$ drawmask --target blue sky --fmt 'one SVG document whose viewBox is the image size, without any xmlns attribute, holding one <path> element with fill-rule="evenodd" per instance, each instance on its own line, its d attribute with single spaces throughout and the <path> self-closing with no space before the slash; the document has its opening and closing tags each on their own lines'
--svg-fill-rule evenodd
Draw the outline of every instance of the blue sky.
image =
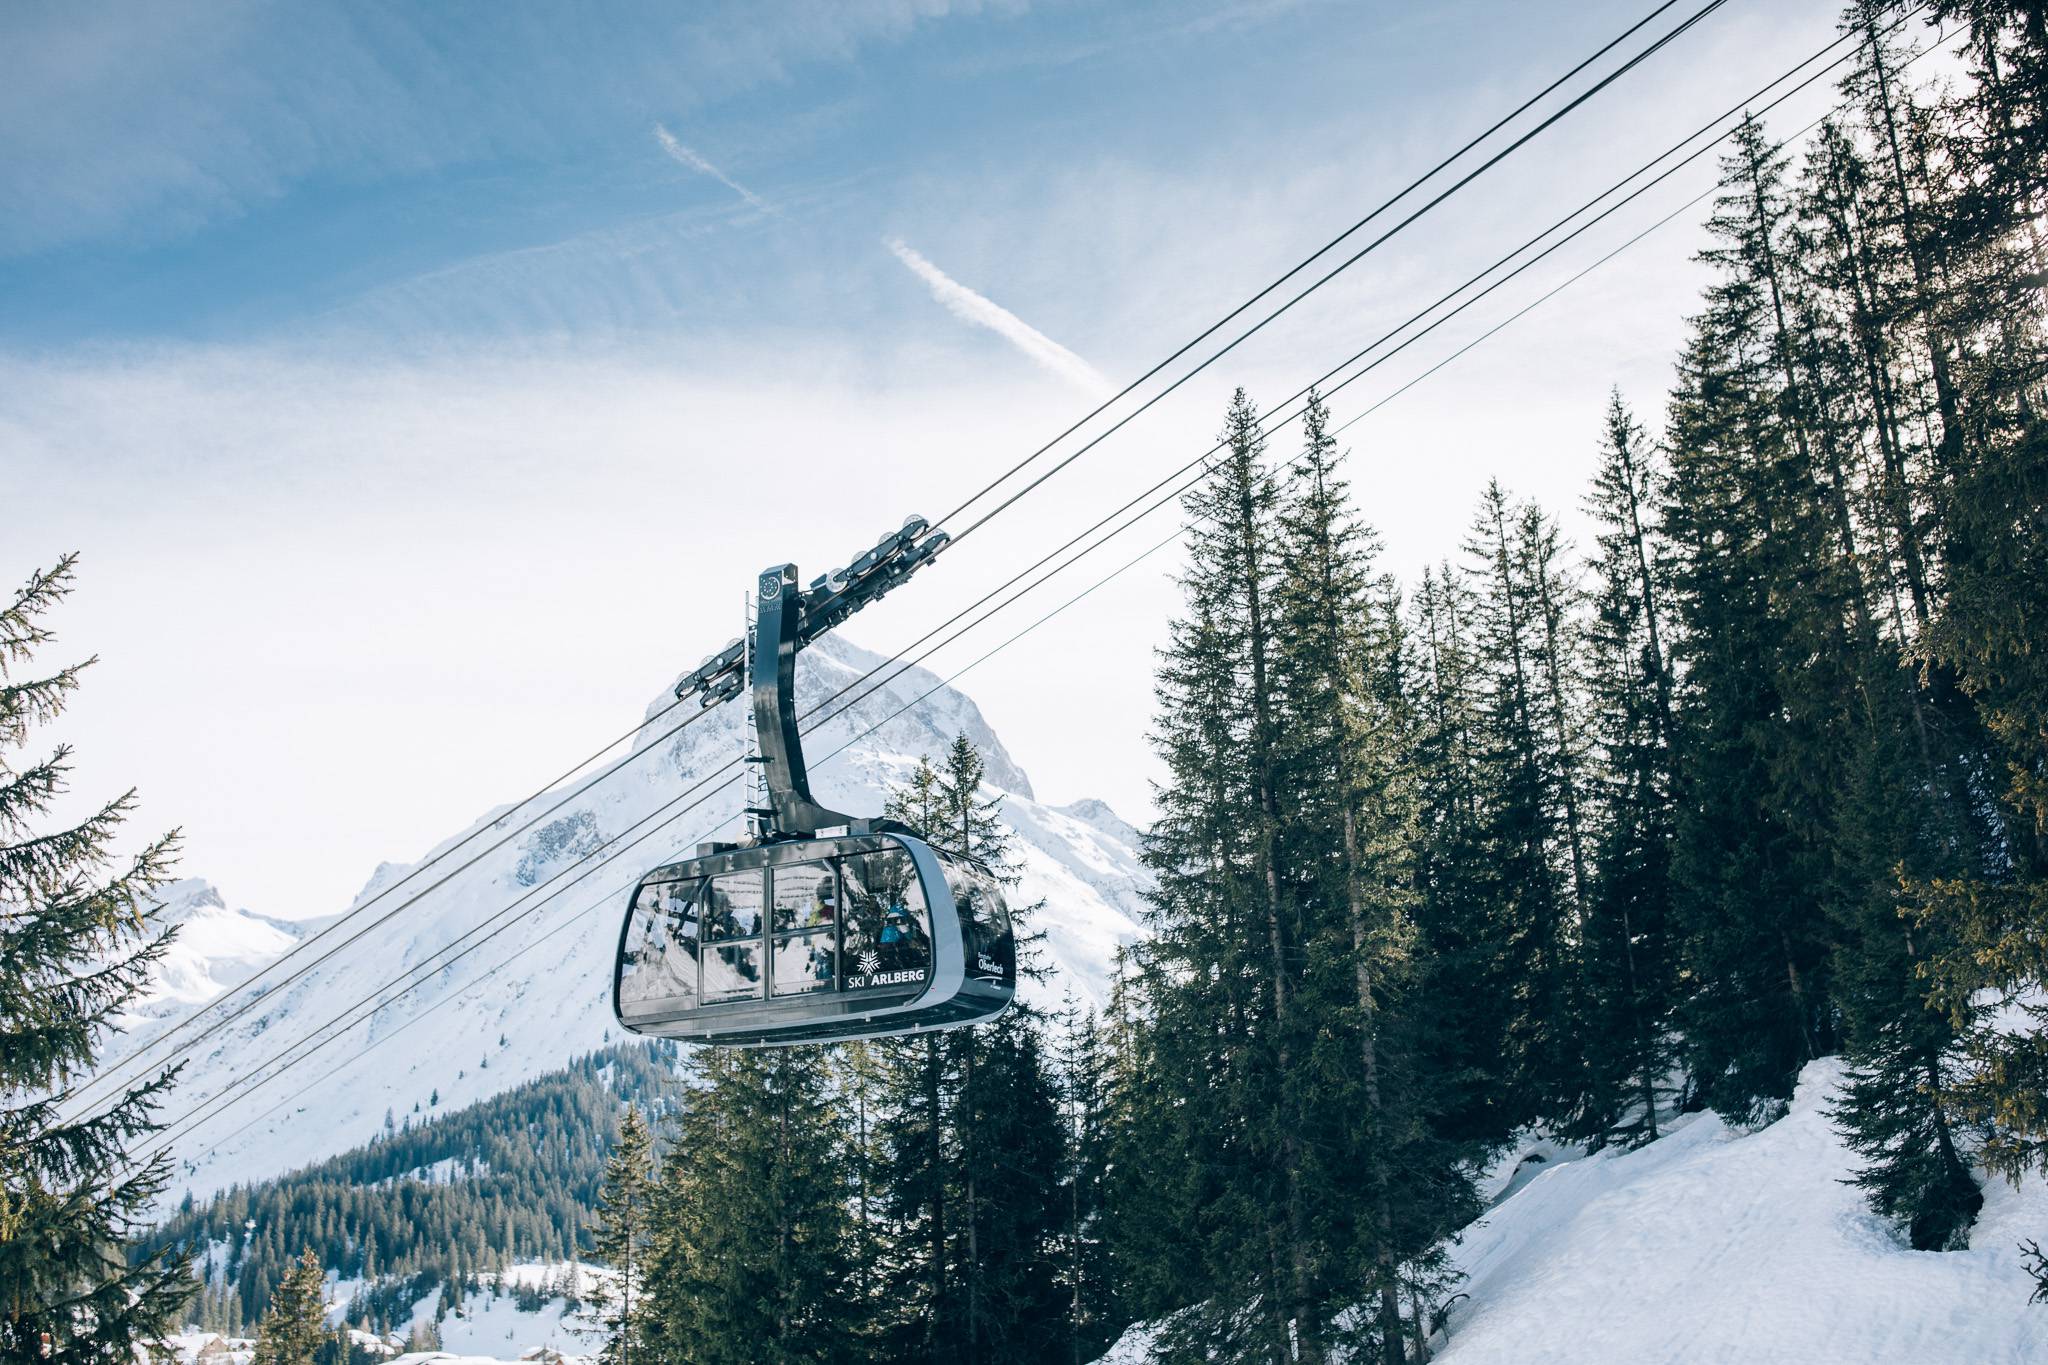
<svg viewBox="0 0 2048 1365">
<path fill-rule="evenodd" d="M 1010 216 L 1039 191 L 1095 170 L 1209 176 L 1223 193 L 1251 194 L 1369 129 L 1368 110 L 1387 118 L 1381 137 L 1411 143 L 1440 115 L 1444 134 L 1462 133 L 1473 95 L 1564 64 L 1648 6 L 1491 7 L 1313 3 L 1019 4 L 855 3 L 796 5 L 201 5 L 12 7 L 3 20 L 10 70 L 0 101 L 0 273 L 0 339 L 29 349 L 103 341 L 240 342 L 332 334 L 360 321 L 390 344 L 389 295 L 428 292 L 413 340 L 513 335 L 565 324 L 667 334 L 746 326 L 862 327 L 916 299 L 874 245 L 884 234 L 944 231 L 933 208 L 957 187 L 1001 197 L 982 212 Z M 1007 274 L 990 256 L 1029 251 L 1027 286 L 1059 311 L 1074 241 L 980 244 L 962 266 Z M 767 214 L 659 150 L 657 125 L 777 208 Z"/>
<path fill-rule="evenodd" d="M 104 658 L 72 721 L 83 789 L 140 783 L 153 822 L 188 828 L 188 868 L 258 910 L 305 915 L 335 910 L 382 858 L 406 859 L 625 724 L 670 677 L 732 634 L 739 589 L 762 563 L 837 561 L 912 510 L 943 510 L 1650 9 L 1653 3 L 1144 3 L 256 4 L 138 5 L 14 4 L 0 11 L 0 469 L 11 494 L 0 576 L 15 581 L 65 547 L 84 550 L 83 585 L 63 623 L 66 645 Z M 1834 32 L 1831 1 L 1735 1 L 1028 500 L 851 633 L 891 651 L 1207 444 L 1232 384 L 1274 399 L 1815 49 Z M 1352 430 L 1354 486 L 1397 574 L 1454 553 L 1477 491 L 1493 475 L 1574 519 L 1608 388 L 1619 384 L 1654 425 L 1698 274 L 1699 211 L 1683 218 Z M 964 681 L 1049 797 L 1102 796 L 1137 817 L 1147 802 L 1151 653 L 1175 600 L 1170 550 Z M 1713 181 L 1703 162 L 1338 401 L 1340 419 L 1385 394 Z M 1001 638 L 993 628 L 931 662 L 944 671 Z M 1824 85 L 1785 108 L 1787 131 L 1825 107 Z"/>
<path fill-rule="evenodd" d="M 1412 51 L 1476 36 L 1446 19 L 1405 20 L 1335 7 L 966 6 L 855 3 L 797 6 L 772 17 L 757 5 L 496 6 L 208 6 L 117 9 L 82 25 L 69 5 L 13 12 L 4 150 L 13 167 L 0 229 L 6 337 L 30 345 L 141 337 L 215 341 L 277 336 L 324 325 L 360 296 L 482 259 L 607 235 L 660 255 L 677 288 L 600 318 L 646 329 L 698 327 L 741 319 L 783 323 L 816 297 L 817 272 L 866 258 L 905 198 L 940 182 L 1071 159 L 1181 162 L 1218 156 L 1247 118 L 1275 130 L 1358 72 L 1327 39 Z M 759 213 L 716 181 L 658 153 L 656 124 L 781 207 L 779 218 Z M 537 315 L 479 300 L 448 315 L 448 330 L 533 325 Z M 887 301 L 858 296 L 835 301 L 847 322 Z M 762 290 L 760 275 L 796 276 L 795 289 Z"/>
</svg>

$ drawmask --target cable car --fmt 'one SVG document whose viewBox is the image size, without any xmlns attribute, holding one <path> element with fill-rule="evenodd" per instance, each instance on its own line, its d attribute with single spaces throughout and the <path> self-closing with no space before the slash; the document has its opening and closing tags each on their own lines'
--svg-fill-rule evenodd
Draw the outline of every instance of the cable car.
<svg viewBox="0 0 2048 1365">
<path fill-rule="evenodd" d="M 636 888 L 620 931 L 613 987 L 614 1014 L 629 1031 L 701 1043 L 749 1046 L 825 1042 L 944 1029 L 992 1017 L 1010 1005 L 1015 989 L 1015 942 L 1000 884 L 979 861 L 940 847 L 894 820 L 855 818 L 821 806 L 811 798 L 793 707 L 794 660 L 801 647 L 929 562 L 946 540 L 914 517 L 853 564 L 799 591 L 794 565 L 775 566 L 760 575 L 756 619 L 748 637 L 713 655 L 676 687 L 679 700 L 697 692 L 708 707 L 750 685 L 768 805 L 753 809 L 755 836 L 744 843 L 700 845 L 694 856 L 646 872 Z"/>
</svg>

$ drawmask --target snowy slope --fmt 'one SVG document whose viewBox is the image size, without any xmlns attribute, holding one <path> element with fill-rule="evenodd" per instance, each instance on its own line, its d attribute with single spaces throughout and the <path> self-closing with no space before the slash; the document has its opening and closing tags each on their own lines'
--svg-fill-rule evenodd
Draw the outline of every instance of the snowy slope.
<svg viewBox="0 0 2048 1365">
<path fill-rule="evenodd" d="M 237 984 L 286 951 L 315 927 L 269 918 L 244 909 L 229 910 L 216 888 L 203 880 L 187 879 L 168 884 L 158 897 L 160 925 L 177 927 L 178 933 L 162 958 L 152 967 L 149 988 L 123 1021 L 131 1041 L 151 1036 L 165 1024 Z"/>
<path fill-rule="evenodd" d="M 1439 1335 L 1437 1365 L 1980 1365 L 2048 1361 L 2048 1308 L 2028 1305 L 2031 1282 L 2021 1267 L 2018 1243 L 2048 1234 L 2048 1187 L 2034 1180 L 2018 1191 L 1994 1181 L 1966 1252 L 1914 1252 L 1867 1210 L 1858 1191 L 1844 1182 L 1856 1165 L 1827 1120 L 1824 1105 L 1841 1080 L 1841 1063 L 1830 1058 L 1807 1067 L 1788 1116 L 1753 1133 L 1731 1127 L 1712 1114 L 1690 1115 L 1653 1145 L 1551 1164 L 1468 1229 L 1455 1257 L 1469 1277 L 1450 1318 L 1448 1346 Z M 1144 1330 L 1134 1329 L 1105 1362 L 1134 1365 L 1147 1359 Z"/>
<path fill-rule="evenodd" d="M 209 1039 L 164 1111 L 173 1123 L 264 1062 L 374 998 L 378 988 L 516 903 L 510 929 L 457 964 L 436 963 L 421 989 L 384 1005 L 291 1071 L 249 1094 L 224 1096 L 224 1108 L 175 1144 L 182 1168 L 171 1189 L 199 1194 L 284 1171 L 366 1142 L 388 1121 L 468 1105 L 616 1038 L 609 998 L 611 960 L 627 894 L 640 873 L 712 836 L 734 838 L 746 799 L 738 772 L 695 791 L 699 781 L 741 753 L 745 707 L 729 704 L 677 734 L 667 733 L 686 711 L 654 719 L 669 695 L 665 688 L 652 705 L 628 766 L 420 897 L 417 903 Z M 854 812 L 880 812 L 883 794 L 923 755 L 937 756 L 963 731 L 980 746 L 1018 842 L 1022 873 L 1015 903 L 1046 902 L 1037 919 L 1056 976 L 1042 992 L 1101 1003 L 1115 946 L 1134 937 L 1142 876 L 1135 832 L 1099 801 L 1056 807 L 1036 803 L 1028 780 L 965 694 L 944 687 L 834 757 L 832 752 L 939 682 L 912 668 L 807 739 L 814 788 L 825 803 Z M 180 912 L 209 927 L 179 947 L 188 957 L 141 1013 L 152 1028 L 290 945 L 284 930 L 259 943 L 210 928 L 220 898 L 207 888 L 189 891 Z M 565 790 L 487 814 L 478 840 L 405 882 L 411 864 L 380 865 L 356 902 L 397 887 L 340 933 L 364 927 L 561 800 Z M 829 636 L 799 659 L 799 704 L 825 699 L 882 660 Z M 665 827 L 658 811 L 683 794 L 706 802 Z M 594 873 L 576 864 L 579 855 L 602 846 L 618 854 Z M 457 842 L 458 834 L 420 859 L 424 864 Z"/>
<path fill-rule="evenodd" d="M 1989 1365 L 2048 1360 L 2048 1311 L 2027 1305 L 2032 1284 L 2020 1265 L 2018 1242 L 2048 1232 L 2048 1190 L 2036 1181 L 2018 1191 L 1994 1181 L 1966 1252 L 1925 1254 L 1906 1247 L 1847 1183 L 1856 1163 L 1825 1116 L 1825 1104 L 1841 1081 L 1840 1063 L 1828 1059 L 1808 1066 L 1787 1117 L 1751 1134 L 1706 1113 L 1646 1149 L 1570 1162 L 1539 1175 L 1470 1231 L 1458 1257 L 1470 1275 L 1471 1309 L 1455 1314 L 1442 1365 L 1707 1361 Z"/>
<path fill-rule="evenodd" d="M 433 1360 L 445 1365 L 497 1365 L 536 1360 L 580 1362 L 594 1360 L 599 1331 L 587 1303 L 610 1271 L 592 1266 L 529 1262 L 512 1265 L 500 1274 L 484 1274 L 479 1285 L 454 1312 L 439 1313 L 439 1289 L 418 1300 L 411 1321 L 381 1338 L 353 1328 L 349 1335 L 359 1347 L 396 1365 L 420 1365 Z M 195 1330 L 171 1338 L 179 1365 L 249 1365 L 255 1342 L 246 1338 L 224 1340 L 211 1333 Z M 351 1296 L 360 1288 L 360 1281 L 339 1281 L 330 1273 L 323 1292 L 329 1328 L 343 1328 Z M 413 1326 L 434 1323 L 442 1350 L 410 1353 L 404 1348 Z M 574 1286 L 582 1306 L 572 1306 L 561 1291 Z M 528 1292 L 530 1308 L 521 1306 L 521 1290 Z M 201 1356 L 211 1345 L 215 1354 Z"/>
</svg>

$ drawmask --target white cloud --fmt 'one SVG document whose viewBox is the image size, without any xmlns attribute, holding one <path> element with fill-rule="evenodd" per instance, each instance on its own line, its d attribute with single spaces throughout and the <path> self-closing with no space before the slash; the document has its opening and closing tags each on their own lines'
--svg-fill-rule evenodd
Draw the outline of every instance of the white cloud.
<svg viewBox="0 0 2048 1365">
<path fill-rule="evenodd" d="M 903 264 L 927 284 L 935 299 L 960 319 L 997 333 L 1036 363 L 1098 399 L 1114 393 L 1116 387 L 1088 362 L 1022 321 L 1011 312 L 951 278 L 921 254 L 897 238 L 889 238 L 884 244 Z"/>
<path fill-rule="evenodd" d="M 656 139 L 669 156 L 690 169 L 709 176 L 729 188 L 751 206 L 765 213 L 780 216 L 779 211 L 771 204 L 729 176 L 695 150 L 681 143 L 662 125 L 657 123 L 654 128 Z"/>
</svg>

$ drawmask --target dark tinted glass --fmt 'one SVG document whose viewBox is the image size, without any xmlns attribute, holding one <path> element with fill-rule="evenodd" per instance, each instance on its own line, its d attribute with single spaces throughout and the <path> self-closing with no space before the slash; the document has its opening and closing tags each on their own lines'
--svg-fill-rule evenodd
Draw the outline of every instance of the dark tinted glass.
<svg viewBox="0 0 2048 1365">
<path fill-rule="evenodd" d="M 705 1004 L 763 996 L 764 985 L 760 939 L 765 875 L 760 869 L 728 874 L 710 880 L 705 900 L 704 923 L 706 945 L 702 959 L 702 998 Z"/>
<path fill-rule="evenodd" d="M 961 917 L 964 943 L 965 969 L 967 976 L 1015 984 L 1015 946 L 1005 900 L 999 883 L 987 872 L 966 861 L 946 860 L 945 874 Z"/>
<path fill-rule="evenodd" d="M 849 990 L 916 983 L 928 979 L 931 968 L 931 938 L 928 914 L 913 861 L 906 852 L 892 850 L 842 860 L 845 901 L 844 988 Z"/>
<path fill-rule="evenodd" d="M 773 891 L 774 928 L 777 932 L 831 925 L 836 917 L 836 883 L 831 863 L 821 861 L 780 866 L 774 870 Z"/>
<path fill-rule="evenodd" d="M 830 928 L 777 936 L 773 943 L 773 994 L 780 997 L 834 989 L 836 982 L 835 934 Z"/>
</svg>

